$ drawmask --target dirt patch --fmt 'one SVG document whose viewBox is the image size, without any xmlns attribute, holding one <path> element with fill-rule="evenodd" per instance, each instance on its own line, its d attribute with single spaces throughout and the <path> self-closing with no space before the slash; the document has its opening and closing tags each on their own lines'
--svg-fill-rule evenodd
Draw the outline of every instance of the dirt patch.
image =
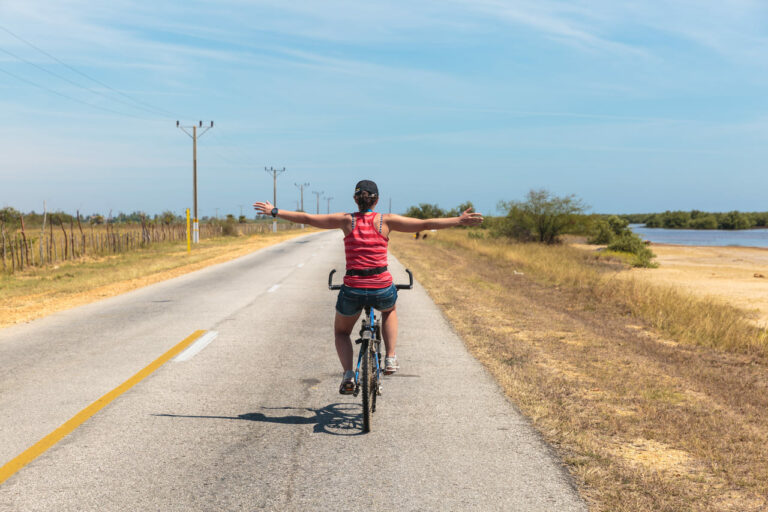
<svg viewBox="0 0 768 512">
<path fill-rule="evenodd" d="M 761 327 L 768 327 L 768 279 L 760 276 L 768 276 L 768 249 L 739 247 L 702 247 L 652 244 L 651 248 L 657 256 L 656 261 L 660 266 L 655 269 L 634 269 L 625 273 L 652 283 L 673 286 L 699 296 L 714 298 L 749 312 L 751 320 Z M 589 251 L 595 251 L 596 247 L 583 244 L 574 244 L 574 246 Z"/>
</svg>

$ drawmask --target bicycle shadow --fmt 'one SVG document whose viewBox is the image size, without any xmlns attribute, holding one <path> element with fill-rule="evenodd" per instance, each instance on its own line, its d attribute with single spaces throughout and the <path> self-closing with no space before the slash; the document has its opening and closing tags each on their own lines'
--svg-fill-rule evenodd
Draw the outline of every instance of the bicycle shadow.
<svg viewBox="0 0 768 512">
<path fill-rule="evenodd" d="M 273 411 L 285 410 L 313 412 L 314 416 L 289 415 L 283 416 L 272 416 L 259 412 L 246 413 L 235 416 L 180 415 L 174 414 L 152 414 L 157 417 L 238 420 L 293 425 L 309 425 L 314 424 L 313 432 L 345 436 L 362 435 L 362 412 L 358 403 L 332 403 L 322 408 L 316 409 L 306 407 L 302 408 L 290 407 L 260 407 L 264 410 Z"/>
</svg>

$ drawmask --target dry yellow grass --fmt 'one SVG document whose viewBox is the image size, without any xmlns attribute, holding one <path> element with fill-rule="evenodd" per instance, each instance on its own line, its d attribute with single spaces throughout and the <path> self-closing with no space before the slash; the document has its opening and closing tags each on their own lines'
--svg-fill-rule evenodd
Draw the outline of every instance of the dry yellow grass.
<svg viewBox="0 0 768 512">
<path fill-rule="evenodd" d="M 694 295 L 668 283 L 649 282 L 646 275 L 655 271 L 647 269 L 639 280 L 617 272 L 625 267 L 621 262 L 612 260 L 592 251 L 586 251 L 566 245 L 548 246 L 537 244 L 510 244 L 505 241 L 470 238 L 465 231 L 440 232 L 436 238 L 443 244 L 467 249 L 490 258 L 494 261 L 515 265 L 539 282 L 577 289 L 591 300 L 611 304 L 663 331 L 682 342 L 714 347 L 727 350 L 768 356 L 768 332 L 755 325 L 742 310 L 712 297 Z"/>
<path fill-rule="evenodd" d="M 637 298 L 646 305 L 680 299 L 684 294 L 656 297 L 636 281 L 635 290 L 618 288 L 622 281 L 612 279 L 623 267 L 567 247 L 517 246 L 510 248 L 491 241 L 470 239 L 464 230 L 432 234 L 426 242 L 394 234 L 392 248 L 400 260 L 411 268 L 466 342 L 473 354 L 486 365 L 512 400 L 559 453 L 593 510 L 618 511 L 758 511 L 768 506 L 768 365 L 752 345 L 729 352 L 727 346 L 691 343 L 692 326 L 679 327 L 680 337 L 670 335 L 676 328 L 668 323 L 658 330 L 649 319 L 668 317 L 618 302 Z M 697 301 L 683 303 L 697 308 Z"/>
<path fill-rule="evenodd" d="M 188 255 L 185 242 L 157 244 L 146 249 L 100 258 L 86 258 L 49 267 L 38 268 L 34 267 L 12 275 L 0 274 L 0 328 L 17 323 L 29 321 L 51 313 L 119 294 L 241 256 L 258 249 L 307 233 L 312 230 L 293 230 L 239 237 L 225 237 L 202 240 Z"/>
</svg>

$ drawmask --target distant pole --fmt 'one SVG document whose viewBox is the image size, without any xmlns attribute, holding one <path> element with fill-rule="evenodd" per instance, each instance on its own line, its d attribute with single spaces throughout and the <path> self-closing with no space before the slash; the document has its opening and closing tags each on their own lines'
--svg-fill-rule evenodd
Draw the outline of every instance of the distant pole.
<svg viewBox="0 0 768 512">
<path fill-rule="evenodd" d="M 186 126 L 182 126 L 178 120 L 177 121 L 176 126 L 183 131 L 193 139 L 193 206 L 194 210 L 193 223 L 193 243 L 199 243 L 198 207 L 197 196 L 197 139 L 210 129 L 213 128 L 213 121 L 201 131 L 202 132 L 198 135 L 197 130 L 198 126 L 202 129 L 203 125 L 201 120 L 198 125 Z M 187 130 L 191 128 L 192 134 Z"/>
<path fill-rule="evenodd" d="M 273 176 L 273 206 L 277 208 L 276 195 L 276 180 L 278 175 L 285 172 L 286 168 L 280 169 L 275 169 L 271 167 L 269 168 L 265 167 L 265 171 Z M 273 220 L 273 233 L 277 233 L 277 225 L 276 220 Z"/>
<path fill-rule="evenodd" d="M 187 207 L 186 212 L 186 225 L 187 247 L 187 253 L 191 252 L 191 244 L 190 223 L 190 211 Z"/>
<path fill-rule="evenodd" d="M 333 198 L 334 197 L 327 197 L 327 214 L 330 214 L 330 203 Z"/>
<path fill-rule="evenodd" d="M 219 216 L 218 214 L 219 208 L 217 207 L 213 209 L 215 209 L 215 217 L 218 221 Z"/>
<path fill-rule="evenodd" d="M 319 214 L 320 197 L 321 197 L 324 192 L 322 191 L 312 191 L 312 193 L 316 195 L 317 202 L 316 209 L 316 213 Z"/>
<path fill-rule="evenodd" d="M 304 212 L 303 194 L 304 188 L 305 187 L 309 186 L 310 185 L 309 181 L 304 183 L 298 184 L 299 183 L 294 183 L 297 188 L 299 188 L 300 192 L 300 208 L 299 206 L 300 211 Z M 301 224 L 301 229 L 305 228 L 304 224 Z"/>
</svg>

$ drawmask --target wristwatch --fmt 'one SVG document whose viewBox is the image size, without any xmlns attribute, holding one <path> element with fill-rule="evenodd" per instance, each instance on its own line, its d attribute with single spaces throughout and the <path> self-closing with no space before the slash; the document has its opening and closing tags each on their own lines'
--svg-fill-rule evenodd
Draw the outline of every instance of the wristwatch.
<svg viewBox="0 0 768 512">
<path fill-rule="evenodd" d="M 278 213 L 278 207 L 277 209 L 276 207 L 271 210 L 271 215 L 274 217 L 276 217 Z"/>
</svg>

